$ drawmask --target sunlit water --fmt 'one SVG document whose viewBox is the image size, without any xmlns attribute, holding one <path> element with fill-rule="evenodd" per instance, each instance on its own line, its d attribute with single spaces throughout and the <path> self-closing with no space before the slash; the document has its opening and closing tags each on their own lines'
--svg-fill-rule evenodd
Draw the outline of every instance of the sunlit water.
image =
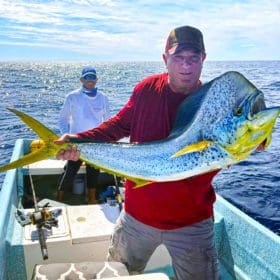
<svg viewBox="0 0 280 280">
<path fill-rule="evenodd" d="M 82 67 L 86 63 L 7 63 L 1 62 L 0 69 L 0 165 L 8 162 L 11 156 L 15 140 L 19 138 L 36 138 L 33 132 L 11 113 L 7 111 L 5 107 L 14 107 L 38 119 L 58 134 L 58 127 L 57 118 L 66 94 L 80 85 L 79 76 Z M 262 153 L 254 153 L 245 161 L 219 173 L 213 182 L 217 192 L 254 218 L 274 231 L 280 234 L 280 154 L 279 150 L 280 138 L 280 125 L 278 119 L 270 147 Z M 112 116 L 125 104 L 132 91 L 135 84 L 148 75 L 165 71 L 163 63 L 159 62 L 125 62 L 123 63 L 96 63 L 95 66 L 99 76 L 98 89 L 109 97 Z M 227 71 L 232 70 L 241 72 L 260 89 L 264 92 L 267 105 L 271 106 L 280 105 L 280 61 L 252 62 L 206 62 L 203 69 L 202 80 L 205 82 Z M 4 174 L 0 174 L 0 189 L 4 178 Z"/>
</svg>

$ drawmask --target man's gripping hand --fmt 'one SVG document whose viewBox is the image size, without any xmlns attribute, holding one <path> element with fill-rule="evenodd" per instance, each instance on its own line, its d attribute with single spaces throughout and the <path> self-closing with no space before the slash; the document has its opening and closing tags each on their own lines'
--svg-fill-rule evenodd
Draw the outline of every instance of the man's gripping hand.
<svg viewBox="0 0 280 280">
<path fill-rule="evenodd" d="M 77 150 L 77 146 L 69 146 L 69 148 L 62 150 L 61 151 L 57 153 L 56 158 L 59 160 L 70 160 L 75 161 L 79 160 L 80 156 L 80 152 Z M 66 143 L 70 141 L 70 139 L 72 139 L 79 138 L 74 134 L 63 134 L 61 137 L 56 140 L 53 142 L 59 145 Z"/>
</svg>

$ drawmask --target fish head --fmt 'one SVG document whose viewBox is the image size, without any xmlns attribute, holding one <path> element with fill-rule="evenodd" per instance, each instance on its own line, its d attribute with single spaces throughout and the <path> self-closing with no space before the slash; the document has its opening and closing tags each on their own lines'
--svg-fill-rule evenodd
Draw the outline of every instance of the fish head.
<svg viewBox="0 0 280 280">
<path fill-rule="evenodd" d="M 266 149 L 271 141 L 272 130 L 280 113 L 280 107 L 266 108 L 265 106 L 263 93 L 255 87 L 253 91 L 251 88 L 249 93 L 245 94 L 241 92 L 239 96 L 237 95 L 237 101 L 231 112 L 222 120 L 219 121 L 214 129 L 217 142 L 237 161 L 244 159 L 255 150 L 260 144 L 264 143 Z"/>
</svg>

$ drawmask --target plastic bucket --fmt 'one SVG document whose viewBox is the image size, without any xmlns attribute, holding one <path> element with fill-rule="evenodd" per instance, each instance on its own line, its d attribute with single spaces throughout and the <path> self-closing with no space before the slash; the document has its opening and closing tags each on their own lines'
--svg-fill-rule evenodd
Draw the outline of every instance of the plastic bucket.
<svg viewBox="0 0 280 280">
<path fill-rule="evenodd" d="M 80 178 L 76 178 L 73 183 L 73 186 L 72 193 L 75 194 L 79 195 L 84 193 L 85 185 L 84 180 Z"/>
</svg>

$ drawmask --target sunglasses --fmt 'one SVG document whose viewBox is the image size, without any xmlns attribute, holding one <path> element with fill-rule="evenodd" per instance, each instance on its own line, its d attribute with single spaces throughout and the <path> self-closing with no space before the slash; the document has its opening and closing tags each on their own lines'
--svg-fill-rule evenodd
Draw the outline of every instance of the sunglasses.
<svg viewBox="0 0 280 280">
<path fill-rule="evenodd" d="M 202 56 L 200 55 L 193 55 L 189 57 L 186 57 L 182 55 L 177 54 L 179 55 L 174 54 L 176 55 L 172 55 L 172 57 L 173 61 L 177 63 L 182 64 L 186 62 L 188 65 L 197 64 L 202 61 Z"/>
<path fill-rule="evenodd" d="M 82 78 L 87 81 L 91 80 L 95 80 L 96 78 L 96 76 L 94 75 L 87 75 Z"/>
</svg>

